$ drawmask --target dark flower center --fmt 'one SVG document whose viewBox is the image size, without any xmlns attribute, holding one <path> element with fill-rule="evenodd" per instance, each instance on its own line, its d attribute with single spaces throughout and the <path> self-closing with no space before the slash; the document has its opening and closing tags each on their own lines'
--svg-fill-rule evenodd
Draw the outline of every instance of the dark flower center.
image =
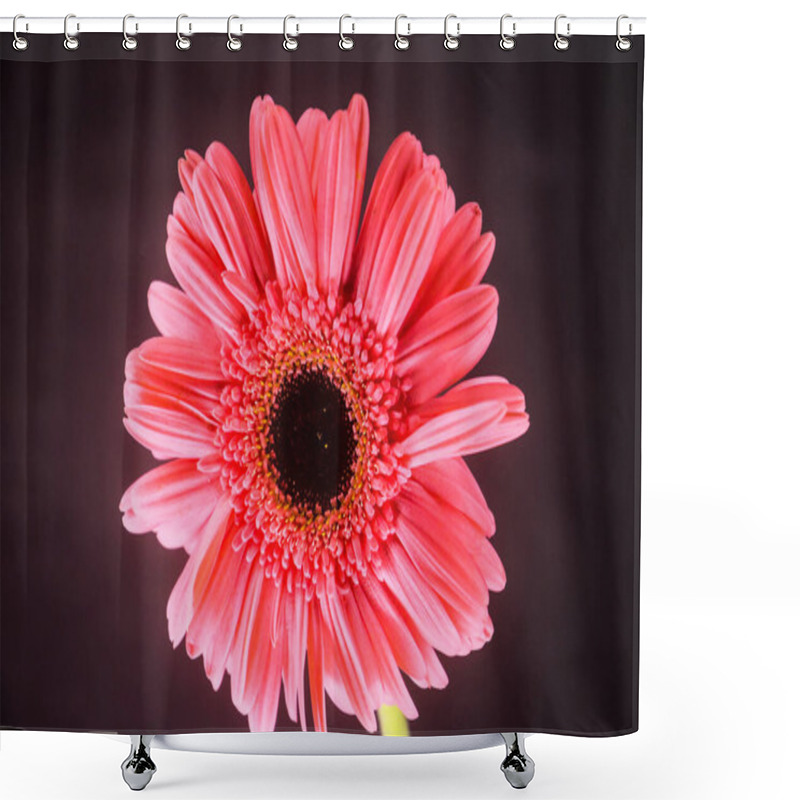
<svg viewBox="0 0 800 800">
<path fill-rule="evenodd" d="M 270 427 L 274 460 L 278 486 L 295 504 L 314 509 L 317 505 L 325 512 L 335 499 L 347 492 L 353 474 L 356 439 L 353 419 L 342 392 L 323 370 L 309 370 L 300 372 L 286 379 L 281 386 L 275 399 Z"/>
</svg>

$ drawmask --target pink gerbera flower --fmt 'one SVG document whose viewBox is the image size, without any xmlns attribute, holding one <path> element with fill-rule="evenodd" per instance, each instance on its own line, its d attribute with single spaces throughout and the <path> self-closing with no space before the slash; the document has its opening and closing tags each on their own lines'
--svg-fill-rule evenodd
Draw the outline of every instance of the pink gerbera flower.
<svg viewBox="0 0 800 800">
<path fill-rule="evenodd" d="M 402 674 L 421 687 L 444 687 L 448 680 L 437 654 L 463 655 L 482 646 L 493 635 L 487 592 L 504 588 L 505 572 L 490 542 L 495 521 L 463 456 L 497 446 L 523 434 L 529 425 L 522 392 L 501 377 L 462 379 L 479 361 L 494 335 L 498 301 L 496 289 L 481 282 L 495 248 L 492 233 L 481 234 L 481 210 L 473 202 L 458 208 L 437 157 L 424 154 L 417 138 L 405 132 L 392 143 L 378 171 L 359 230 L 368 141 L 368 113 L 365 98 L 355 94 L 348 108 L 328 117 L 318 109 L 308 109 L 297 122 L 268 96 L 254 100 L 249 122 L 254 192 L 230 151 L 214 141 L 203 156 L 188 150 L 179 163 L 181 186 L 168 222 L 167 258 L 180 289 L 156 280 L 148 292 L 149 310 L 160 333 L 129 352 L 125 373 L 125 427 L 163 463 L 134 482 L 121 499 L 124 526 L 132 533 L 154 531 L 165 548 L 183 547 L 190 555 L 167 604 L 168 629 L 175 648 L 185 637 L 190 658 L 201 655 L 215 691 L 229 672 L 232 700 L 254 731 L 274 731 L 282 684 L 288 714 L 305 728 L 304 677 L 307 662 L 314 727 L 326 730 L 326 696 L 370 731 L 376 731 L 376 708 L 396 705 L 408 719 L 418 715 Z"/>
</svg>

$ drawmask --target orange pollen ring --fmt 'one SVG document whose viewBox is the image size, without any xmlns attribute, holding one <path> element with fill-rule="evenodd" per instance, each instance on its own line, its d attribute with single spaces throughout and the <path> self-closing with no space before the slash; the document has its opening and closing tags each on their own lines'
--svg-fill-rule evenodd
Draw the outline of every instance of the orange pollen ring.
<svg viewBox="0 0 800 800">
<path fill-rule="evenodd" d="M 228 493 L 239 530 L 232 545 L 237 549 L 246 546 L 249 560 L 258 556 L 269 577 L 289 579 L 309 590 L 320 574 L 334 575 L 339 584 L 358 578 L 384 539 L 394 532 L 393 501 L 410 475 L 398 446 L 408 432 L 405 394 L 409 388 L 395 371 L 396 338 L 380 336 L 358 301 L 345 303 L 337 297 L 310 299 L 292 290 L 280 293 L 268 285 L 261 305 L 251 313 L 236 339 L 222 348 L 222 369 L 225 381 L 216 415 L 219 422 L 215 441 L 223 461 L 220 476 L 223 489 Z M 282 488 L 273 450 L 276 401 L 287 383 L 310 373 L 319 373 L 342 397 L 352 429 L 353 449 L 348 481 L 326 506 L 300 503 Z"/>
<path fill-rule="evenodd" d="M 279 510 L 298 527 L 298 532 L 327 538 L 357 501 L 360 491 L 368 478 L 368 455 L 372 438 L 365 419 L 366 413 L 359 396 L 330 348 L 319 349 L 301 348 L 297 352 L 289 351 L 271 375 L 260 380 L 259 387 L 264 403 L 253 410 L 259 421 L 256 429 L 264 470 L 269 479 L 269 497 L 274 507 Z M 294 502 L 290 496 L 279 487 L 277 470 L 272 452 L 274 443 L 271 428 L 275 400 L 286 380 L 307 370 L 324 372 L 341 392 L 354 423 L 356 443 L 353 471 L 347 491 L 336 496 L 327 510 L 318 505 L 313 509 Z"/>
</svg>

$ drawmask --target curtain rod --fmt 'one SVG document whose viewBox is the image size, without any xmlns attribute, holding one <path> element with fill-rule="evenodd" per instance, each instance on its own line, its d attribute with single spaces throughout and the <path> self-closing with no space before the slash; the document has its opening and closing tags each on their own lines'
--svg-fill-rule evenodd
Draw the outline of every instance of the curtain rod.
<svg viewBox="0 0 800 800">
<path fill-rule="evenodd" d="M 444 34 L 445 26 L 454 35 L 500 34 L 501 17 L 460 17 L 450 14 L 446 24 L 444 17 L 361 17 L 346 15 L 342 17 L 311 17 L 291 15 L 287 17 L 234 17 L 233 29 L 236 35 L 257 34 L 283 34 L 288 31 L 292 36 L 305 34 L 400 34 L 404 36 L 419 34 Z M 615 35 L 618 31 L 616 17 L 521 17 L 505 14 L 503 28 L 508 35 L 553 34 L 558 20 L 558 30 L 564 35 Z M 86 33 L 123 33 L 123 17 L 88 17 L 68 15 L 68 28 L 71 35 Z M 176 17 L 137 17 L 129 14 L 125 27 L 127 34 L 176 33 Z M 65 34 L 65 17 L 28 17 L 19 15 L 16 28 L 18 34 Z M 229 17 L 198 17 L 181 14 L 180 29 L 184 35 L 228 32 Z M 642 17 L 623 17 L 620 31 L 623 36 L 643 34 L 646 20 Z M 13 32 L 14 17 L 0 17 L 0 32 Z"/>
</svg>

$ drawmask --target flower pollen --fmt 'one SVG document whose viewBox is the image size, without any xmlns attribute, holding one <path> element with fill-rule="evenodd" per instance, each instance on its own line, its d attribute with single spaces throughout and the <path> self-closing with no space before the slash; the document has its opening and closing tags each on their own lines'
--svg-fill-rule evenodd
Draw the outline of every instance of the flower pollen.
<svg viewBox="0 0 800 800">
<path fill-rule="evenodd" d="M 335 296 L 313 299 L 292 290 L 281 297 L 267 287 L 265 298 L 244 323 L 238 339 L 222 348 L 222 370 L 227 382 L 219 398 L 217 444 L 224 460 L 220 480 L 229 494 L 239 529 L 233 548 L 247 547 L 246 556 L 251 562 L 257 554 L 267 576 L 291 590 L 304 590 L 308 598 L 337 586 L 343 592 L 365 572 L 380 544 L 393 531 L 393 501 L 411 473 L 402 463 L 397 443 L 406 436 L 408 426 L 402 381 L 395 373 L 396 338 L 379 336 L 359 300 L 344 304 Z"/>
</svg>

